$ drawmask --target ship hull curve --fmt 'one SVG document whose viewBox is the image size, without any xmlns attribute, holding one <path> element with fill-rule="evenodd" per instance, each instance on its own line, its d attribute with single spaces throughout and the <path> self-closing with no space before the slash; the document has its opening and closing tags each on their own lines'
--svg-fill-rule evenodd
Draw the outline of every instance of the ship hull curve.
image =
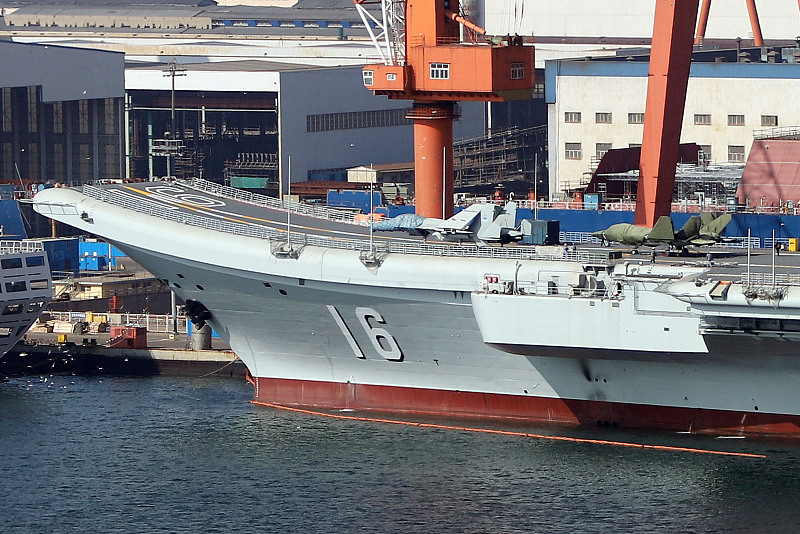
<svg viewBox="0 0 800 534">
<path fill-rule="evenodd" d="M 513 419 L 574 425 L 607 426 L 705 432 L 800 435 L 800 405 L 790 392 L 800 373 L 800 362 L 790 356 L 792 344 L 766 340 L 749 341 L 738 336 L 709 336 L 709 353 L 646 352 L 572 347 L 526 347 L 526 354 L 513 354 L 484 342 L 472 310 L 469 293 L 431 290 L 410 293 L 392 288 L 363 287 L 275 276 L 268 273 L 226 269 L 117 244 L 157 276 L 170 280 L 181 273 L 179 296 L 201 302 L 213 311 L 212 325 L 247 365 L 256 383 L 254 402 L 323 408 L 405 412 L 448 416 Z M 373 343 L 372 330 L 378 328 L 392 338 L 403 356 L 395 359 L 385 338 Z M 751 350 L 732 350 L 766 342 L 776 352 L 755 357 Z"/>
</svg>

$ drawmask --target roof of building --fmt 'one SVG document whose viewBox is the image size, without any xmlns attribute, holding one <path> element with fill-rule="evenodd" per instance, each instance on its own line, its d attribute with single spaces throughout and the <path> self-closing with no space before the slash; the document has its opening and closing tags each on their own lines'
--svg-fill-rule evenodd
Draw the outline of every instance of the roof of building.
<svg viewBox="0 0 800 534">
<path fill-rule="evenodd" d="M 81 49 L 50 45 L 24 44 L 0 40 L 0 69 L 3 87 L 42 86 L 42 100 L 46 102 L 88 99 L 122 97 L 124 93 L 124 54 L 117 52 Z M 64 71 L 80 72 L 81 76 L 64 76 Z"/>
<path fill-rule="evenodd" d="M 254 59 L 252 60 L 242 60 L 179 64 L 177 68 L 191 72 L 283 72 L 299 70 L 334 68 L 343 68 L 341 67 L 325 67 Z M 162 71 L 168 68 L 170 64 L 167 61 L 162 63 L 132 64 L 128 64 L 127 69 L 136 71 L 143 70 L 157 70 Z"/>
</svg>

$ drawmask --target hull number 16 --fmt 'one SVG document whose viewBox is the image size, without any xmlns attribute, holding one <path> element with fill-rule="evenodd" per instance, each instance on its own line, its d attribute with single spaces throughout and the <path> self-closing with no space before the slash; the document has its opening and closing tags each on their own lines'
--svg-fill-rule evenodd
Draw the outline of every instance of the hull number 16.
<svg viewBox="0 0 800 534">
<path fill-rule="evenodd" d="M 357 319 L 378 354 L 387 360 L 394 361 L 403 361 L 403 354 L 395 338 L 384 328 L 377 325 L 386 325 L 385 320 L 375 309 L 364 307 L 356 307 L 355 314 Z M 358 344 L 349 327 L 342 317 L 339 311 L 334 306 L 328 305 L 328 310 L 356 356 L 361 359 L 366 359 L 364 353 Z"/>
</svg>

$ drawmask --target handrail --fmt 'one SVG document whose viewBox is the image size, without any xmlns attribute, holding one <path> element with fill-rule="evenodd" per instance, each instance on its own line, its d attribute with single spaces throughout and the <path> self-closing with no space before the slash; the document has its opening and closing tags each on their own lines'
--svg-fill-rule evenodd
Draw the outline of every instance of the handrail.
<svg viewBox="0 0 800 534">
<path fill-rule="evenodd" d="M 240 189 L 222 185 L 198 178 L 193 178 L 189 180 L 178 180 L 181 185 L 212 194 L 220 197 L 227 198 L 254 205 L 286 211 L 288 205 L 293 213 L 340 222 L 353 222 L 355 215 L 350 212 L 302 203 L 289 201 L 282 201 L 276 198 L 254 193 Z"/>
<path fill-rule="evenodd" d="M 743 273 L 741 276 L 741 283 L 746 286 L 800 286 L 800 275 L 787 273 L 776 273 L 774 276 L 770 273 Z"/>
<path fill-rule="evenodd" d="M 604 265 L 609 263 L 608 255 L 591 251 L 581 250 L 564 251 L 563 249 L 550 247 L 540 252 L 537 248 L 441 244 L 434 245 L 423 242 L 387 242 L 374 245 L 365 239 L 324 237 L 292 231 L 290 238 L 292 247 L 314 246 L 357 251 L 374 251 L 378 253 L 390 253 L 433 256 L 518 259 L 532 259 L 554 261 L 576 261 Z M 287 237 L 286 231 L 253 224 L 238 223 L 170 210 L 159 204 L 131 198 L 119 191 L 84 184 L 83 195 L 137 212 L 189 225 L 232 234 L 286 243 Z M 292 202 L 293 208 L 298 204 Z"/>
</svg>

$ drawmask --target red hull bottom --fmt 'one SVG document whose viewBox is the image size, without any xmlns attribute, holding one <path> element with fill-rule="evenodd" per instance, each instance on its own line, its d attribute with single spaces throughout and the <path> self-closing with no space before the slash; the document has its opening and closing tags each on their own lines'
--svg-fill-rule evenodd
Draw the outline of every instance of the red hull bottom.
<svg viewBox="0 0 800 534">
<path fill-rule="evenodd" d="M 560 424 L 702 432 L 707 433 L 800 436 L 800 416 L 762 413 L 659 406 L 524 396 L 340 383 L 266 378 L 255 378 L 255 403 L 268 403 L 319 408 L 411 413 L 475 418 L 495 418 Z"/>
</svg>

